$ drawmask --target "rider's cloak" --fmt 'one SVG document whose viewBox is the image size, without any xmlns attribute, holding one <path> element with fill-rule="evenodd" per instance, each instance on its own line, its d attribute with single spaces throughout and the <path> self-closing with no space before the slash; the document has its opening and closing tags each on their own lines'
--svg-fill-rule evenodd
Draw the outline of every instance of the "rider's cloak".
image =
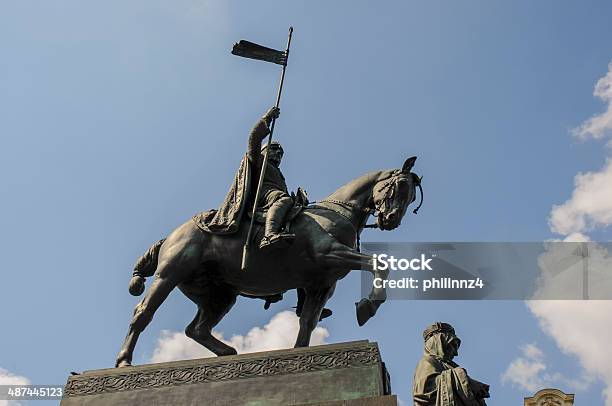
<svg viewBox="0 0 612 406">
<path fill-rule="evenodd" d="M 245 209 L 252 208 L 254 198 L 250 195 L 255 192 L 264 158 L 260 151 L 262 141 L 270 131 L 266 122 L 262 119 L 258 121 L 250 133 L 247 152 L 243 158 L 230 189 L 218 210 L 211 210 L 199 213 L 192 218 L 201 230 L 216 234 L 231 234 L 237 232 Z M 265 211 L 279 198 L 288 195 L 285 179 L 279 168 L 268 162 L 266 168 L 259 199 L 257 204 L 258 210 Z"/>
<path fill-rule="evenodd" d="M 193 219 L 200 229 L 216 234 L 230 234 L 237 231 L 250 194 L 251 184 L 251 167 L 250 160 L 245 155 L 234 178 L 234 180 L 223 202 L 220 206 L 218 210 L 205 211 L 196 215 Z"/>
</svg>

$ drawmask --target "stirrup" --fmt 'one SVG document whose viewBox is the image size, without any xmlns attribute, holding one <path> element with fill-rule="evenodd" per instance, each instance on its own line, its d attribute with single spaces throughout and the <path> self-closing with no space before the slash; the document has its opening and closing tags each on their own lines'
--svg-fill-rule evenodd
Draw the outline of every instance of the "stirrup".
<svg viewBox="0 0 612 406">
<path fill-rule="evenodd" d="M 288 248 L 292 244 L 295 239 L 295 234 L 285 233 L 277 233 L 275 234 L 267 235 L 263 237 L 259 245 L 259 249 L 264 250 L 274 249 L 281 248 Z"/>
</svg>

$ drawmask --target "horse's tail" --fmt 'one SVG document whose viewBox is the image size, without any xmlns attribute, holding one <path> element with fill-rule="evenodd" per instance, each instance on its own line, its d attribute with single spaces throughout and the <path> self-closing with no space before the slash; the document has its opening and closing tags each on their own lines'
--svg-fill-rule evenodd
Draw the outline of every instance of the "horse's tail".
<svg viewBox="0 0 612 406">
<path fill-rule="evenodd" d="M 161 239 L 152 245 L 137 261 L 134 267 L 133 274 L 129 284 L 129 291 L 131 295 L 138 296 L 144 292 L 145 286 L 145 278 L 152 276 L 155 272 L 157 267 L 159 251 L 165 240 L 166 239 Z"/>
</svg>

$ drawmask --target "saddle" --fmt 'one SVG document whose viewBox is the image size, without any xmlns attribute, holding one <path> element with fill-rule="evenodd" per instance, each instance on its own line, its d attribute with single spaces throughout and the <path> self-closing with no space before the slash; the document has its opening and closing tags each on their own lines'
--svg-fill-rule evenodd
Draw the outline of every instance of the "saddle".
<svg viewBox="0 0 612 406">
<path fill-rule="evenodd" d="M 293 206 L 288 212 L 285 217 L 284 222 L 285 231 L 289 232 L 291 227 L 292 220 L 301 212 L 308 206 L 309 202 L 307 194 L 300 186 L 295 193 L 291 192 L 291 197 L 293 201 Z M 255 223 L 260 225 L 265 224 L 266 219 L 268 210 L 259 210 L 255 212 Z M 250 220 L 252 216 L 252 211 L 246 214 Z"/>
<path fill-rule="evenodd" d="M 292 220 L 309 205 L 307 193 L 299 186 L 296 193 L 290 193 L 293 200 L 293 206 L 288 212 L 284 220 L 286 232 L 290 230 Z M 215 208 L 198 213 L 191 218 L 199 229 L 206 232 L 210 232 L 208 225 L 215 216 L 217 212 Z M 255 223 L 258 224 L 259 228 L 264 224 L 267 214 L 267 210 L 262 210 L 260 211 L 256 211 L 255 216 Z M 244 218 L 250 220 L 253 213 L 249 211 Z"/>
</svg>

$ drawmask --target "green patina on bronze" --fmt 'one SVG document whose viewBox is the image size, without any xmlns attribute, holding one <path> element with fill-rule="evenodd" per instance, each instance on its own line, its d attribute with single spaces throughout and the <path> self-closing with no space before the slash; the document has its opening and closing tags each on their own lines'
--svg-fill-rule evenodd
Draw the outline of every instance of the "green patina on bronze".
<svg viewBox="0 0 612 406">
<path fill-rule="evenodd" d="M 155 277 L 143 300 L 136 306 L 125 340 L 116 360 L 116 367 L 129 366 L 138 339 L 170 292 L 177 287 L 198 307 L 197 313 L 185 331 L 187 336 L 219 356 L 236 354 L 236 350 L 213 336 L 212 330 L 232 308 L 238 296 L 264 298 L 267 308 L 289 290 L 296 289 L 299 295 L 296 313 L 301 319 L 295 347 L 308 346 L 313 331 L 321 319 L 332 314 L 324 305 L 334 293 L 337 282 L 353 270 L 369 272 L 376 278 L 386 279 L 387 271 L 374 268 L 371 256 L 359 252 L 358 241 L 371 215 L 376 213 L 376 227 L 382 230 L 393 230 L 400 226 L 409 205 L 415 201 L 421 180 L 412 170 L 417 158 L 413 156 L 405 160 L 400 168 L 367 173 L 349 182 L 315 204 L 308 204 L 304 199 L 290 198 L 280 167 L 282 154 L 273 155 L 266 165 L 261 154 L 261 144 L 279 110 L 272 107 L 256 124 L 249 137 L 247 152 L 228 194 L 218 210 L 208 210 L 186 221 L 165 238 L 153 244 L 137 262 L 129 287 L 130 294 L 139 295 L 144 293 L 145 277 Z M 385 288 L 373 286 L 369 295 L 358 302 L 356 312 L 358 324 L 363 325 L 374 315 L 386 298 Z M 258 225 L 253 233 L 258 247 L 250 252 L 248 271 L 242 270 L 243 247 L 251 232 L 248 210 L 251 206 L 267 210 L 263 226 Z M 256 181 L 257 168 L 271 166 L 265 175 Z M 260 183 L 261 196 L 253 195 L 254 183 Z M 270 251 L 271 247 L 283 241 L 289 244 Z"/>
<path fill-rule="evenodd" d="M 293 29 L 289 28 L 286 51 L 280 51 L 243 40 L 233 48 L 234 55 L 280 64 L 282 68 L 276 102 L 256 123 L 250 134 L 246 151 L 226 198 L 217 210 L 206 210 L 180 225 L 165 238 L 152 245 L 138 261 L 129 284 L 129 292 L 134 295 L 145 293 L 145 277 L 156 276 L 143 299 L 136 307 L 124 341 L 115 363 L 118 368 L 130 366 L 138 338 L 172 290 L 178 287 L 198 308 L 196 315 L 185 331 L 187 336 L 219 356 L 236 355 L 236 350 L 214 336 L 212 330 L 232 308 L 239 296 L 265 299 L 265 310 L 286 292 L 295 289 L 298 294 L 296 313 L 300 319 L 295 347 L 309 346 L 311 334 L 320 320 L 331 315 L 331 310 L 323 307 L 335 291 L 337 282 L 353 270 L 369 272 L 376 278 L 386 279 L 386 271 L 375 269 L 371 256 L 359 253 L 359 237 L 367 226 L 391 231 L 400 225 L 409 205 L 415 201 L 419 189 L 422 197 L 421 178 L 412 172 L 417 156 L 406 159 L 401 168 L 377 171 L 365 174 L 344 185 L 318 203 L 309 205 L 304 193 L 290 194 L 280 167 L 283 154 L 283 148 L 272 140 L 275 124 L 280 115 L 279 103 L 285 75 Z M 360 327 L 373 317 L 386 298 L 385 287 L 373 287 L 369 295 L 356 304 L 356 317 Z M 376 216 L 376 224 L 367 224 L 371 214 Z M 269 144 L 262 149 L 262 142 L 267 135 Z M 256 224 L 258 217 L 263 217 L 263 226 Z"/>
<path fill-rule="evenodd" d="M 213 404 L 217 406 L 277 406 L 313 404 L 337 401 L 349 401 L 390 395 L 387 375 L 376 343 L 354 342 L 248 354 L 146 365 L 142 366 L 89 371 L 79 375 L 69 377 L 61 406 L 123 404 L 138 405 L 163 404 Z M 376 405 L 376 403 L 362 403 L 366 405 Z"/>
</svg>

